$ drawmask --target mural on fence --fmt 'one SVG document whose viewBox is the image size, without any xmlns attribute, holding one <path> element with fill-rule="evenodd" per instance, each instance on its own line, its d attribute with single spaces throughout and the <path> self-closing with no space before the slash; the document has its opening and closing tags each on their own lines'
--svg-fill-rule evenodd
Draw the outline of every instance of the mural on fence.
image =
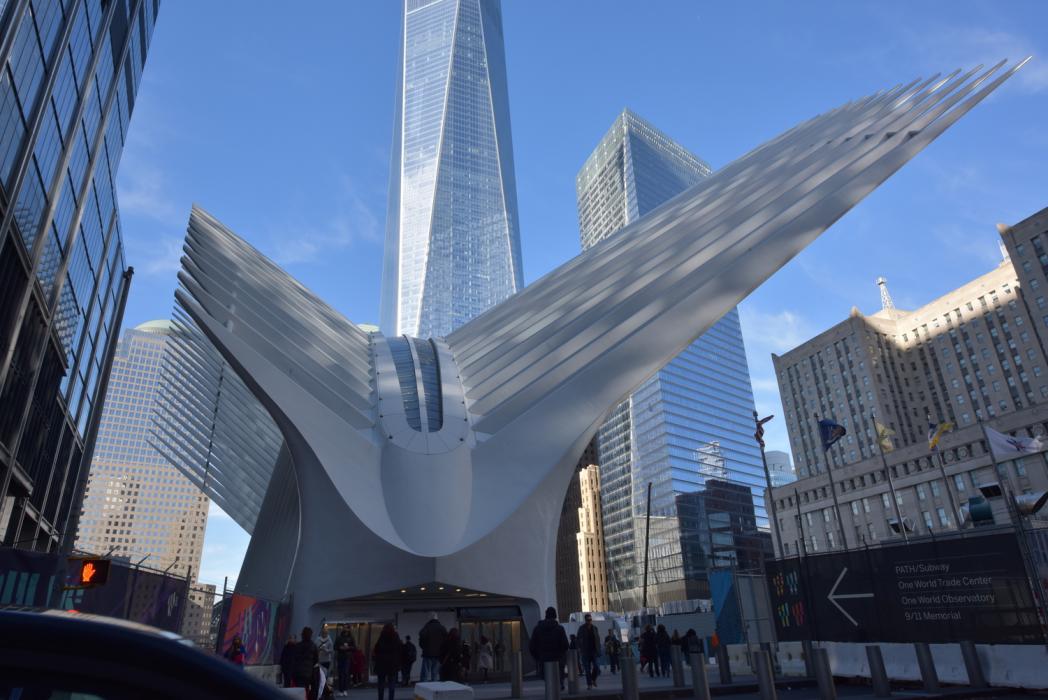
<svg viewBox="0 0 1048 700">
<path fill-rule="evenodd" d="M 227 609 L 224 614 L 225 622 L 221 637 L 220 653 L 224 653 L 230 646 L 235 637 L 239 636 L 245 647 L 245 665 L 257 665 L 277 663 L 277 656 L 282 646 L 282 641 L 288 637 L 289 605 L 235 593 L 225 604 Z"/>
</svg>

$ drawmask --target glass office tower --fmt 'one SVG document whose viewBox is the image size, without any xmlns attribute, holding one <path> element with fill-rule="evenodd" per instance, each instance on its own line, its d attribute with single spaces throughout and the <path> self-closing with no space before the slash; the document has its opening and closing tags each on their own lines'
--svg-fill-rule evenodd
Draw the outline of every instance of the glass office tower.
<svg viewBox="0 0 1048 700">
<path fill-rule="evenodd" d="M 521 259 L 500 2 L 496 0 L 406 0 L 399 73 L 381 300 L 381 326 L 385 335 L 443 336 L 522 288 Z"/>
<path fill-rule="evenodd" d="M 93 430 L 96 426 L 128 283 L 115 191 L 115 178 L 158 9 L 158 0 L 11 0 L 0 3 L 0 350 L 0 544 L 45 550 L 57 548 L 75 516 Z"/>
<path fill-rule="evenodd" d="M 706 570 L 753 561 L 752 546 L 763 547 L 756 530 L 758 520 L 766 527 L 763 504 L 764 472 L 753 436 L 753 399 L 738 314 L 734 309 L 617 407 L 598 432 L 601 495 L 610 602 L 617 609 L 637 609 L 641 605 L 647 484 L 652 483 L 648 604 L 709 597 Z M 705 163 L 633 113 L 625 109 L 576 176 L 581 242 L 587 249 L 707 177 L 711 171 Z M 752 498 L 714 498 L 708 493 L 713 484 L 738 483 Z M 724 527 L 710 526 L 711 518 L 733 524 L 726 544 Z M 681 503 L 689 505 L 687 514 L 678 512 Z M 723 503 L 735 503 L 727 514 Z M 711 498 L 719 505 L 706 508 Z"/>
</svg>

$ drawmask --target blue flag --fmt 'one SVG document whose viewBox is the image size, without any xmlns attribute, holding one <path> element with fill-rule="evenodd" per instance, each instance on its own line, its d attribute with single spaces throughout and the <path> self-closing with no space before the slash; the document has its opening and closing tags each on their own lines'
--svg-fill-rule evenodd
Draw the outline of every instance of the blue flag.
<svg viewBox="0 0 1048 700">
<path fill-rule="evenodd" d="M 828 419 L 821 419 L 819 422 L 819 431 L 824 451 L 828 450 L 832 445 L 845 436 L 847 431 L 843 426 Z"/>
</svg>

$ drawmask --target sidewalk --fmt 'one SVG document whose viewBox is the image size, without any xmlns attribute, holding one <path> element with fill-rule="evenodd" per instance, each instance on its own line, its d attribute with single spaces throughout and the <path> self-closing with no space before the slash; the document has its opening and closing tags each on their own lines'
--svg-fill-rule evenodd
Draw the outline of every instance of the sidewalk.
<svg viewBox="0 0 1048 700">
<path fill-rule="evenodd" d="M 951 687 L 932 694 L 915 689 L 901 689 L 892 693 L 893 700 L 934 700 L 938 699 L 959 700 L 970 697 L 989 698 L 1020 697 L 1022 693 L 1010 688 L 976 690 L 960 687 Z M 646 675 L 638 676 L 639 689 L 642 700 L 660 700 L 664 698 L 692 698 L 690 669 L 685 668 L 685 688 L 673 688 L 671 678 L 651 678 Z M 730 685 L 719 684 L 715 667 L 709 675 L 712 696 L 730 696 L 739 700 L 760 700 L 756 679 L 752 676 L 737 676 Z M 561 698 L 584 698 L 607 700 L 622 697 L 621 676 L 605 673 L 598 679 L 598 687 L 592 690 L 585 690 L 585 679 L 580 679 L 580 694 L 568 695 L 566 686 Z M 819 700 L 819 692 L 813 679 L 790 678 L 776 680 L 778 700 Z M 475 700 L 501 700 L 510 698 L 511 687 L 508 682 L 474 683 L 467 684 L 473 688 Z M 872 687 L 838 683 L 836 689 L 839 697 L 851 700 L 874 699 Z M 528 678 L 523 682 L 523 698 L 541 699 L 545 692 L 544 681 Z M 374 685 L 349 690 L 349 697 L 355 700 L 376 700 L 377 690 Z M 411 688 L 397 687 L 396 695 L 397 700 L 409 700 L 415 696 Z"/>
</svg>

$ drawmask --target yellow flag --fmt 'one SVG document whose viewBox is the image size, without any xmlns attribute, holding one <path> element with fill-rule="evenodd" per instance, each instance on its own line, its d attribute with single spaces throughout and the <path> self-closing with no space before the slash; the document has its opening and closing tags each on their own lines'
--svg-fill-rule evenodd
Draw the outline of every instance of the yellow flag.
<svg viewBox="0 0 1048 700">
<path fill-rule="evenodd" d="M 888 453 L 894 450 L 894 446 L 892 442 L 891 438 L 895 433 L 893 430 L 875 420 L 875 429 L 877 434 L 877 438 L 882 452 Z"/>
</svg>

